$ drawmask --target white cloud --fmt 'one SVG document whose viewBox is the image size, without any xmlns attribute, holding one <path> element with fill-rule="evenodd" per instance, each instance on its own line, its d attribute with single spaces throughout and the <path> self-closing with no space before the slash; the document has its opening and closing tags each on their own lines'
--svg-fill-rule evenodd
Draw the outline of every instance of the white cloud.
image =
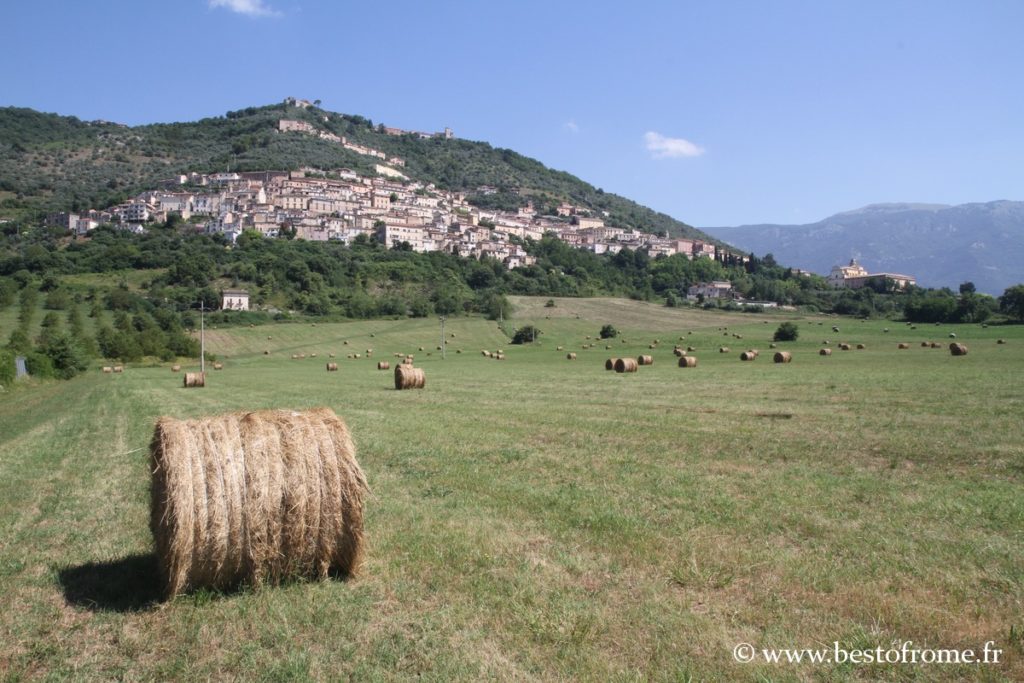
<svg viewBox="0 0 1024 683">
<path fill-rule="evenodd" d="M 657 159 L 671 158 L 694 157 L 702 155 L 705 149 L 685 139 L 667 137 L 653 131 L 645 132 L 644 138 L 646 149 L 651 152 L 652 158 Z"/>
<path fill-rule="evenodd" d="M 264 0 L 209 0 L 209 6 L 212 8 L 222 7 L 231 11 L 251 17 L 264 17 L 279 16 L 279 13 L 264 3 Z"/>
<path fill-rule="evenodd" d="M 573 120 L 571 119 L 564 124 L 563 123 L 563 128 L 571 133 L 575 134 L 579 132 L 579 125 Z"/>
</svg>

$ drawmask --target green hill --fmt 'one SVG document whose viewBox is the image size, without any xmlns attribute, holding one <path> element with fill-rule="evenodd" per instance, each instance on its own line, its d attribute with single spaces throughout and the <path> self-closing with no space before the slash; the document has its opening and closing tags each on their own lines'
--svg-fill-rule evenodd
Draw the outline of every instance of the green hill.
<svg viewBox="0 0 1024 683">
<path fill-rule="evenodd" d="M 373 175 L 376 159 L 347 150 L 335 142 L 299 132 L 279 133 L 277 127 L 282 118 L 306 121 L 315 128 L 404 159 L 409 178 L 468 193 L 472 202 L 510 209 L 532 200 L 538 208 L 551 210 L 562 200 L 608 214 L 608 222 L 616 226 L 695 237 L 715 242 L 714 238 L 676 219 L 597 188 L 571 174 L 547 168 L 542 163 L 509 150 L 474 141 L 385 134 L 382 127 L 361 116 L 330 112 L 314 107 L 304 109 L 282 103 L 236 111 L 199 121 L 130 127 L 108 122 L 92 122 L 21 108 L 0 108 L 0 218 L 32 217 L 44 211 L 106 207 L 176 174 L 187 172 L 290 170 L 306 166 L 329 169 L 343 167 Z M 494 186 L 498 193 L 484 197 L 472 195 L 479 186 Z"/>
</svg>

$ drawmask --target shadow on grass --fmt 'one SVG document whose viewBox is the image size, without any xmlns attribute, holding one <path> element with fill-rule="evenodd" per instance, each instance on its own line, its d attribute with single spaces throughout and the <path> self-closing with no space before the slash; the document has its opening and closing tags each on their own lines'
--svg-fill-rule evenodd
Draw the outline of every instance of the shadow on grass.
<svg viewBox="0 0 1024 683">
<path fill-rule="evenodd" d="M 69 604 L 95 611 L 128 612 L 142 611 L 155 607 L 161 599 L 157 561 L 154 553 L 130 555 L 120 559 L 101 562 L 91 562 L 61 569 L 58 573 L 58 581 Z"/>
</svg>

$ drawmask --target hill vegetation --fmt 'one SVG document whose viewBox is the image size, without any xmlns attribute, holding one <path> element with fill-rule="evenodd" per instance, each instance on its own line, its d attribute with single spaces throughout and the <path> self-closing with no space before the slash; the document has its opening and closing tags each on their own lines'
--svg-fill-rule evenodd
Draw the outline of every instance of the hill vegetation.
<svg viewBox="0 0 1024 683">
<path fill-rule="evenodd" d="M 551 212 L 563 200 L 608 215 L 607 222 L 620 227 L 717 240 L 665 214 L 654 211 L 510 150 L 475 141 L 384 134 L 383 126 L 361 116 L 330 112 L 314 107 L 308 109 L 282 104 L 248 108 L 194 122 L 144 125 L 131 128 L 108 122 L 92 122 L 21 108 L 0 108 L 0 218 L 34 219 L 42 212 L 107 207 L 174 175 L 192 172 L 293 170 L 304 167 L 349 168 L 367 176 L 375 174 L 375 159 L 345 149 L 337 143 L 299 132 L 278 133 L 277 124 L 283 118 L 305 121 L 318 129 L 406 160 L 404 173 L 415 180 L 470 194 L 472 200 L 482 205 L 514 207 L 533 201 L 538 209 Z M 496 189 L 496 195 L 472 195 L 482 185 Z"/>
</svg>

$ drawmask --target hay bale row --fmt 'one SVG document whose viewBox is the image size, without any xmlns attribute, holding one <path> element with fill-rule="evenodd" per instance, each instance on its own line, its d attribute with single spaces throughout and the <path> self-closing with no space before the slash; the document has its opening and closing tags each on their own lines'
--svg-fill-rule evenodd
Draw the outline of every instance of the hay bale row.
<svg viewBox="0 0 1024 683">
<path fill-rule="evenodd" d="M 681 356 L 678 362 L 678 366 L 682 368 L 695 368 L 697 365 L 697 358 L 693 356 Z"/>
<path fill-rule="evenodd" d="M 954 342 L 949 344 L 949 350 L 953 356 L 962 356 L 967 355 L 968 351 L 968 347 L 964 344 Z"/>
<path fill-rule="evenodd" d="M 639 365 L 637 361 L 631 358 L 620 358 L 615 360 L 614 368 L 617 373 L 633 373 L 638 371 Z"/>
<path fill-rule="evenodd" d="M 425 375 L 423 370 L 419 368 L 415 368 L 410 364 L 403 364 L 396 365 L 394 376 L 396 390 L 415 389 L 420 389 L 425 388 Z"/>
<path fill-rule="evenodd" d="M 186 388 L 201 388 L 205 386 L 205 373 L 199 372 L 186 372 L 183 379 L 183 386 Z"/>
<path fill-rule="evenodd" d="M 637 359 L 637 364 L 640 366 L 646 366 L 653 365 L 654 360 L 653 356 L 647 355 L 640 355 Z"/>
<path fill-rule="evenodd" d="M 377 364 L 377 369 L 380 370 L 389 370 L 390 368 L 390 363 L 387 361 L 379 361 Z"/>
<path fill-rule="evenodd" d="M 791 352 L 785 351 L 778 351 L 774 354 L 773 359 L 775 363 L 790 363 L 792 360 L 792 356 Z"/>
<path fill-rule="evenodd" d="M 150 450 L 152 476 L 150 525 L 156 548 L 157 562 L 166 598 L 198 587 L 229 588 L 243 582 L 255 585 L 278 582 L 291 577 L 325 578 L 332 572 L 351 574 L 357 570 L 363 546 L 363 514 L 368 485 L 355 457 L 355 449 L 346 424 L 329 409 L 321 408 L 301 413 L 281 410 L 229 414 L 193 420 L 162 418 L 156 424 Z"/>
<path fill-rule="evenodd" d="M 335 362 L 330 362 L 326 363 L 326 370 L 329 372 L 334 372 L 338 371 L 338 364 Z"/>
<path fill-rule="evenodd" d="M 828 348 L 823 348 L 819 350 L 819 355 L 824 356 L 828 356 L 832 355 L 832 349 Z"/>
</svg>

